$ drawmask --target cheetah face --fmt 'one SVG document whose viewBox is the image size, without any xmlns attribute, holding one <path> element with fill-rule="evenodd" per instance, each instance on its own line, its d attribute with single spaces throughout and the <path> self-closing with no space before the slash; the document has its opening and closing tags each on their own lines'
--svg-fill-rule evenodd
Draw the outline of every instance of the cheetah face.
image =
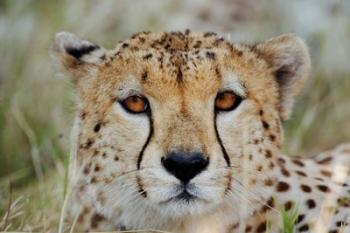
<svg viewBox="0 0 350 233">
<path fill-rule="evenodd" d="M 244 180 L 243 164 L 248 163 L 248 174 L 254 172 L 252 156 L 265 158 L 266 152 L 280 146 L 281 140 L 280 122 L 289 115 L 291 104 L 305 78 L 309 68 L 309 60 L 305 46 L 301 40 L 293 36 L 282 36 L 254 46 L 233 45 L 210 33 L 203 34 L 181 33 L 139 34 L 118 45 L 115 50 L 109 51 L 68 33 L 59 33 L 56 38 L 52 51 L 63 70 L 71 77 L 77 92 L 78 112 L 73 132 L 73 156 L 76 166 L 74 173 L 77 185 L 87 190 L 89 200 L 105 215 L 122 219 L 144 210 L 158 214 L 164 218 L 183 218 L 207 213 L 231 200 L 238 184 Z M 262 151 L 262 145 L 270 149 Z"/>
</svg>

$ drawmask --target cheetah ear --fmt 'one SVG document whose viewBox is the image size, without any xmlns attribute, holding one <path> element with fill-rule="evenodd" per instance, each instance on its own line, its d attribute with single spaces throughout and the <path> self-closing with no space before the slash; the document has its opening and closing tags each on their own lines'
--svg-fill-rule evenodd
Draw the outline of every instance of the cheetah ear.
<svg viewBox="0 0 350 233">
<path fill-rule="evenodd" d="M 255 46 L 254 50 L 262 57 L 265 59 L 272 69 L 276 80 L 279 86 L 280 100 L 280 115 L 283 120 L 288 119 L 292 109 L 294 98 L 300 91 L 306 79 L 308 78 L 310 69 L 310 59 L 308 50 L 303 40 L 296 36 L 290 34 L 286 34 L 266 41 Z"/>
<path fill-rule="evenodd" d="M 88 41 L 82 39 L 75 35 L 71 33 L 65 32 L 60 32 L 56 34 L 53 44 L 51 46 L 51 54 L 54 59 L 60 70 L 66 74 L 72 79 L 73 83 L 77 83 L 80 78 L 89 75 L 105 58 L 106 54 L 106 50 L 98 45 Z"/>
</svg>

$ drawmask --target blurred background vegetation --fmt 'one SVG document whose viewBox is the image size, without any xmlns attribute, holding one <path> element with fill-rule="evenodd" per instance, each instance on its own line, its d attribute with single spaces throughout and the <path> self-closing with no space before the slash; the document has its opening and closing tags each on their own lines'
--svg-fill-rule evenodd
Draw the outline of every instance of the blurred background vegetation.
<svg viewBox="0 0 350 233">
<path fill-rule="evenodd" d="M 108 48 L 113 48 L 117 41 L 124 39 L 139 31 L 165 31 L 190 29 L 194 31 L 216 31 L 233 41 L 253 43 L 284 33 L 296 33 L 305 39 L 310 49 L 313 65 L 312 77 L 295 105 L 295 110 L 291 119 L 285 123 L 285 151 L 292 154 L 312 154 L 342 142 L 350 141 L 350 1 L 322 0 L 298 0 L 292 1 L 270 0 L 109 0 L 102 1 L 92 0 L 63 0 L 59 1 L 37 0 L 0 0 L 0 197 L 0 230 L 44 231 L 55 229 L 65 189 L 69 144 L 69 133 L 74 109 L 71 86 L 62 76 L 56 73 L 51 64 L 48 48 L 56 32 L 68 30 Z"/>
</svg>

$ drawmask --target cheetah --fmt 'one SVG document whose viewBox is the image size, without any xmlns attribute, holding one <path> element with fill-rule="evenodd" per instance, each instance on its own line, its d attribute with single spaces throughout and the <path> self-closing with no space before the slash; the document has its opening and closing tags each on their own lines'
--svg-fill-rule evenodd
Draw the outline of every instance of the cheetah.
<svg viewBox="0 0 350 233">
<path fill-rule="evenodd" d="M 124 41 L 118 43 L 115 49 L 109 50 L 67 32 L 57 33 L 50 51 L 55 62 L 65 75 L 69 77 L 76 93 L 76 114 L 71 136 L 70 191 L 64 206 L 63 221 L 73 231 L 158 230 L 163 232 L 190 233 L 282 232 L 281 212 L 298 211 L 295 226 L 296 232 L 314 232 L 321 233 L 350 232 L 350 182 L 349 178 L 350 158 L 350 144 L 344 144 L 311 158 L 285 156 L 281 150 L 283 139 L 282 123 L 290 116 L 294 99 L 309 76 L 310 66 L 309 53 L 303 40 L 292 34 L 282 35 L 254 45 L 233 43 L 212 32 L 198 33 L 187 30 L 183 32 L 139 33 Z"/>
</svg>

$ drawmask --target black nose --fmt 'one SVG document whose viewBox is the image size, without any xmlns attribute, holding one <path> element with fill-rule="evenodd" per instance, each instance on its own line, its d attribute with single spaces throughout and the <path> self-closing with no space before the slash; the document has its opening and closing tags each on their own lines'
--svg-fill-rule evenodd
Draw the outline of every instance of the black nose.
<svg viewBox="0 0 350 233">
<path fill-rule="evenodd" d="M 166 170 L 177 178 L 185 184 L 186 184 L 193 178 L 201 172 L 208 166 L 209 160 L 205 158 L 203 154 L 195 152 L 196 153 L 175 152 L 171 152 L 164 158 L 162 158 L 162 163 Z"/>
</svg>

